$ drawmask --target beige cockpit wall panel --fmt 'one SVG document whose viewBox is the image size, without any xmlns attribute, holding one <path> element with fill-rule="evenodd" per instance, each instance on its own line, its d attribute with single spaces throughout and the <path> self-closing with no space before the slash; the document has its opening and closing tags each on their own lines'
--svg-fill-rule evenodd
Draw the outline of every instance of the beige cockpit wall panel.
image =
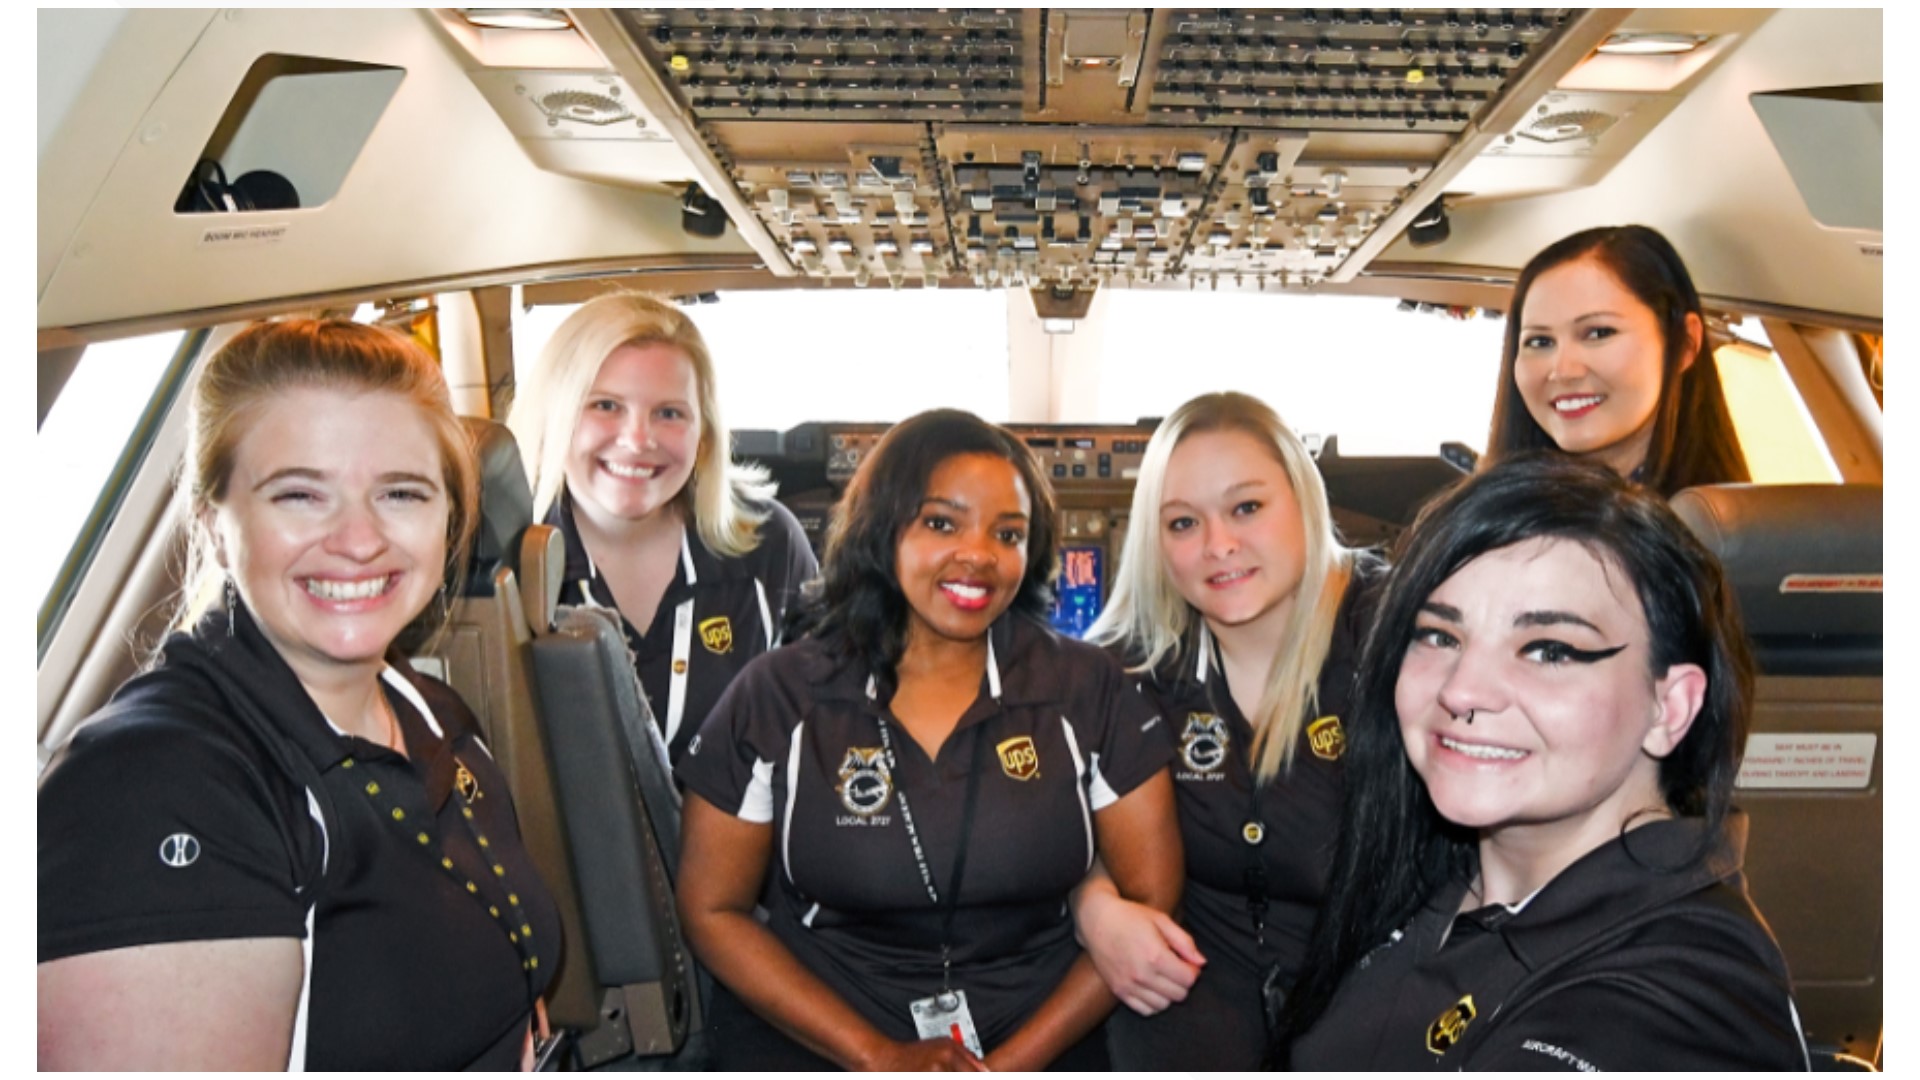
<svg viewBox="0 0 1920 1080">
<path fill-rule="evenodd" d="M 1751 30 L 1605 178 L 1589 187 L 1544 196 L 1497 200 L 1450 196 L 1451 238 L 1440 246 L 1418 249 L 1399 239 L 1383 259 L 1471 266 L 1522 266 L 1543 244 L 1586 227 L 1637 222 L 1657 228 L 1670 238 L 1685 259 L 1702 293 L 1736 300 L 1879 319 L 1883 310 L 1882 234 L 1824 228 L 1813 219 L 1749 100 L 1749 94 L 1787 89 L 1883 82 L 1881 11 L 1780 9 Z"/>
<path fill-rule="evenodd" d="M 38 12 L 36 24 L 39 64 L 36 100 L 38 131 L 36 295 L 42 295 L 100 185 L 126 144 L 135 137 L 144 108 L 159 92 L 217 12 L 202 10 L 95 10 Z M 111 92 L 101 92 L 100 84 L 111 82 Z"/>
<path fill-rule="evenodd" d="M 251 10 L 219 12 L 185 50 L 179 47 L 189 13 L 173 13 L 181 22 L 129 17 L 117 33 L 168 44 L 165 29 L 179 60 L 165 79 L 140 64 L 124 81 L 106 73 L 91 80 L 67 115 L 69 125 L 112 113 L 105 101 L 128 95 L 148 102 L 131 127 L 122 102 L 118 122 L 93 133 L 56 132 L 40 174 L 59 173 L 69 190 L 41 213 L 76 221 L 64 239 L 43 220 L 43 275 L 38 314 L 40 328 L 73 326 L 351 290 L 383 283 L 457 278 L 500 268 L 613 259 L 666 253 L 746 254 L 736 234 L 703 241 L 681 231 L 677 199 L 670 194 L 558 175 L 536 166 L 467 73 L 474 61 L 431 12 L 363 9 L 350 11 Z M 182 184 L 251 64 L 267 52 L 312 56 L 403 68 L 407 74 L 334 199 L 317 208 L 246 215 L 176 215 L 171 208 Z M 208 229 L 241 223 L 285 224 L 278 240 L 206 244 Z M 125 51 L 117 39 L 104 55 Z"/>
</svg>

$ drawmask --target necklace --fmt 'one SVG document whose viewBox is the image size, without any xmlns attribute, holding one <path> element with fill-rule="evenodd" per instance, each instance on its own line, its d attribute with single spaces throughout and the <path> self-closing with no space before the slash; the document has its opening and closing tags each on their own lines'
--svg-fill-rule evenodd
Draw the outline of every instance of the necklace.
<svg viewBox="0 0 1920 1080">
<path fill-rule="evenodd" d="M 395 711 L 380 687 L 376 685 L 376 699 L 386 721 L 386 737 L 383 744 L 389 749 L 405 754 Z"/>
</svg>

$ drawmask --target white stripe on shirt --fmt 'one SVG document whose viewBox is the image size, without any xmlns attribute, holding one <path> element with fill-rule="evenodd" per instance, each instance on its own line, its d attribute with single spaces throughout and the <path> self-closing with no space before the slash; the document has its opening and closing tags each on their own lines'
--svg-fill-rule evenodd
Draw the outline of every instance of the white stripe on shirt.
<svg viewBox="0 0 1920 1080">
<path fill-rule="evenodd" d="M 793 878 L 790 850 L 790 840 L 792 832 L 792 818 L 800 779 L 801 749 L 805 724 L 803 720 L 791 732 L 787 766 L 787 791 L 782 823 L 781 847 L 783 864 L 790 882 Z"/>
<path fill-rule="evenodd" d="M 773 762 L 763 759 L 756 759 L 752 769 L 752 777 L 741 799 L 741 804 L 736 816 L 745 821 L 758 824 L 766 824 L 772 822 L 772 802 L 771 775 Z"/>
<path fill-rule="evenodd" d="M 1091 814 L 1087 796 L 1086 780 L 1088 771 L 1077 742 L 1072 725 L 1063 714 L 1061 720 L 1068 748 L 1074 764 L 1076 777 L 1074 787 L 1081 804 L 1088 853 L 1087 866 L 1091 866 L 1095 848 Z M 1111 792 L 1101 780 L 1101 787 Z"/>
</svg>

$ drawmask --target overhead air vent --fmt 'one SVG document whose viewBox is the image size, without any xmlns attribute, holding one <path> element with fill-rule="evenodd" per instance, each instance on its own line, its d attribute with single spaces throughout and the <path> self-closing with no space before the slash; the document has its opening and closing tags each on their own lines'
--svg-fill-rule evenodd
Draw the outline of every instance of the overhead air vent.
<svg viewBox="0 0 1920 1080">
<path fill-rule="evenodd" d="M 534 103 L 548 118 L 549 126 L 557 126 L 562 120 L 600 127 L 633 119 L 635 114 L 622 102 L 611 96 L 575 90 L 561 90 L 544 94 L 534 99 Z"/>
<path fill-rule="evenodd" d="M 601 183 L 652 186 L 655 190 L 676 189 L 697 173 L 695 167 L 645 105 L 615 72 L 600 70 L 481 68 L 468 74 L 534 164 L 547 171 Z"/>
<path fill-rule="evenodd" d="M 1595 110 L 1570 110 L 1550 113 L 1535 119 L 1517 132 L 1521 136 L 1542 143 L 1558 143 L 1578 139 L 1595 139 L 1614 125 L 1619 118 L 1611 113 Z"/>
</svg>

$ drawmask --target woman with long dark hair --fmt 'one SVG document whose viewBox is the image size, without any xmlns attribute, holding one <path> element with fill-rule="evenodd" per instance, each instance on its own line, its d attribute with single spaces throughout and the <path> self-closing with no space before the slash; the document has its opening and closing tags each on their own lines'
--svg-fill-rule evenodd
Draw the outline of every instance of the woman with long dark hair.
<svg viewBox="0 0 1920 1080">
<path fill-rule="evenodd" d="M 721 986 L 708 1026 L 719 1066 L 728 1069 L 1104 1069 L 1108 1057 L 1098 1026 L 1115 1001 L 1076 943 L 1065 901 L 1099 853 L 1122 895 L 1168 912 L 1179 898 L 1181 851 L 1158 716 L 1100 649 L 1056 636 L 1046 625 L 1057 533 L 1055 502 L 1031 450 L 1006 431 L 963 412 L 939 409 L 896 424 L 863 463 L 835 511 L 822 572 L 795 641 L 751 663 L 709 716 L 679 767 L 687 792 L 678 898 L 690 944 Z"/>
<path fill-rule="evenodd" d="M 1279 1059 L 1297 1069 L 1724 1069 L 1806 1067 L 1785 961 L 1746 893 L 1740 869 L 1746 819 L 1730 803 L 1750 716 L 1752 668 L 1736 607 L 1718 564 L 1659 498 L 1602 467 L 1549 454 L 1520 459 L 1476 475 L 1427 508 L 1403 538 L 1360 659 L 1344 823 L 1327 904 L 1316 926 L 1306 969 L 1282 1011 Z"/>
<path fill-rule="evenodd" d="M 1501 373 L 1483 467 L 1491 467 L 1519 453 L 1548 448 L 1595 460 L 1667 496 L 1689 485 L 1745 481 L 1749 475 L 1707 342 L 1704 312 L 1697 290 L 1680 256 L 1661 234 L 1643 225 L 1588 229 L 1555 242 L 1527 263 L 1516 282 L 1505 332 Z"/>
</svg>

